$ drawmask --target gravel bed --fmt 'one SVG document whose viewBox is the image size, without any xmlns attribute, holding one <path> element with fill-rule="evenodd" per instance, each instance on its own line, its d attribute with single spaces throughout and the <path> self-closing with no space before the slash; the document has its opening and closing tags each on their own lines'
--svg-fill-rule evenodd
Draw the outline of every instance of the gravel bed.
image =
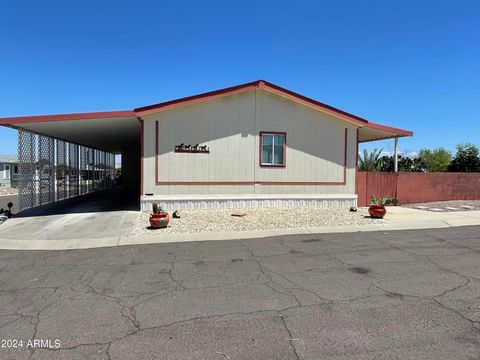
<svg viewBox="0 0 480 360">
<path fill-rule="evenodd" d="M 169 226 L 165 229 L 153 230 L 148 229 L 149 223 L 149 213 L 140 213 L 130 236 L 140 236 L 155 235 L 159 233 L 188 233 L 211 232 L 231 232 L 290 228 L 306 228 L 328 226 L 361 225 L 381 223 L 382 220 L 369 218 L 367 208 L 359 208 L 357 212 L 351 212 L 347 209 L 330 209 L 320 208 L 316 209 L 302 208 L 277 208 L 273 209 L 239 209 L 217 210 L 198 210 L 182 211 L 180 219 L 171 219 Z M 245 217 L 233 217 L 231 213 L 247 213 Z"/>
<path fill-rule="evenodd" d="M 419 203 L 402 205 L 404 207 L 413 208 L 418 206 L 422 206 L 430 208 L 440 208 L 440 209 L 448 207 L 454 208 L 458 208 L 457 212 L 458 211 L 480 210 L 480 200 L 453 200 L 449 201 L 440 201 L 423 203 Z M 474 208 L 470 209 L 462 208 L 462 206 L 469 206 Z"/>
</svg>

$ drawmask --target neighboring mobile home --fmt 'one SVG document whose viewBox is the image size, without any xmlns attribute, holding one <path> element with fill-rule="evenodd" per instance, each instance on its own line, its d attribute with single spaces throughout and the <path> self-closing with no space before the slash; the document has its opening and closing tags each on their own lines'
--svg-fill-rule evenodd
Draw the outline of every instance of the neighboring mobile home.
<svg viewBox="0 0 480 360">
<path fill-rule="evenodd" d="M 0 155 L 0 187 L 16 187 L 18 182 L 18 178 L 19 170 L 17 157 L 13 155 Z"/>
<path fill-rule="evenodd" d="M 343 207 L 356 206 L 355 182 L 359 142 L 394 138 L 396 145 L 398 137 L 411 136 L 412 132 L 374 123 L 259 79 L 254 82 L 132 110 L 98 113 L 54 115 L 0 119 L 0 123 L 78 144 L 80 153 L 83 145 L 122 155 L 122 170 L 126 186 L 140 187 L 142 210 L 150 210 L 152 202 L 159 202 L 165 209 L 290 206 L 322 206 Z"/>
</svg>

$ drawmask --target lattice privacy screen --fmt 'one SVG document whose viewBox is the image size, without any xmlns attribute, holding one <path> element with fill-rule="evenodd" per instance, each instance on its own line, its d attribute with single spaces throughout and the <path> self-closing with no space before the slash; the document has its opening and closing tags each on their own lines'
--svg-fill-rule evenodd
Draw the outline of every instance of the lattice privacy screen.
<svg viewBox="0 0 480 360">
<path fill-rule="evenodd" d="M 38 206 L 100 190 L 104 190 L 113 186 L 115 171 L 115 158 L 114 154 L 57 139 L 25 130 L 19 128 L 18 135 L 19 180 L 18 184 L 20 210 Z"/>
</svg>

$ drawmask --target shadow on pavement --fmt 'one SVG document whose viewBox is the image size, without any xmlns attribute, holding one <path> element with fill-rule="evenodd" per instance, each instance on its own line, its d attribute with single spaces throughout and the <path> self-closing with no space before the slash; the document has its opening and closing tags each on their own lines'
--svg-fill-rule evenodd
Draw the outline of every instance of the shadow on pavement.
<svg viewBox="0 0 480 360">
<path fill-rule="evenodd" d="M 140 198 L 138 189 L 131 189 L 125 190 L 118 187 L 112 189 L 97 192 L 70 199 L 67 199 L 43 206 L 25 210 L 13 215 L 17 218 L 24 217 L 55 215 L 79 213 L 122 211 L 140 211 Z"/>
</svg>

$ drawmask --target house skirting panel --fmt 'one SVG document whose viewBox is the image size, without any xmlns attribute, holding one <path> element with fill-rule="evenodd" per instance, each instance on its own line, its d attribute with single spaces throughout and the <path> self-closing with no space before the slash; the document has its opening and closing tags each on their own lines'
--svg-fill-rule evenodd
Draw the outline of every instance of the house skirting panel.
<svg viewBox="0 0 480 360">
<path fill-rule="evenodd" d="M 314 208 L 348 208 L 353 206 L 357 206 L 357 194 L 329 194 L 327 195 L 251 195 L 245 196 L 241 195 L 195 196 L 167 196 L 161 195 L 145 196 L 141 196 L 141 210 L 147 212 L 151 211 L 153 203 L 158 203 L 161 208 L 168 211 L 181 210 L 207 210 L 230 209 L 253 208 L 303 208 L 307 207 Z"/>
</svg>

